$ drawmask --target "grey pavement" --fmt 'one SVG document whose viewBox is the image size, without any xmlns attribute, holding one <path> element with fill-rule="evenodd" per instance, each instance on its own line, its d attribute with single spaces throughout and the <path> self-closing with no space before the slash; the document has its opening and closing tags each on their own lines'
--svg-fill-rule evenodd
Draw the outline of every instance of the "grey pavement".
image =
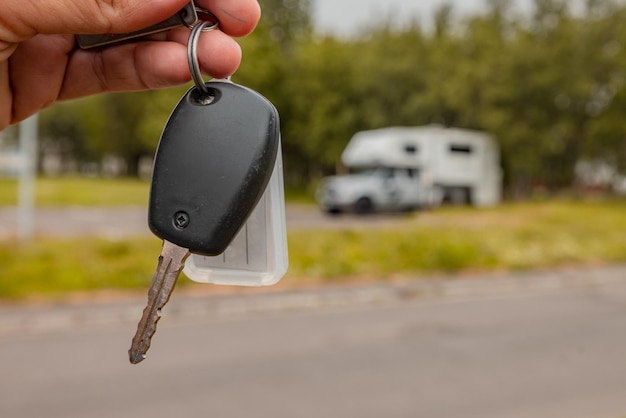
<svg viewBox="0 0 626 418">
<path fill-rule="evenodd" d="M 39 237 L 63 237 L 94 236 L 113 239 L 131 236 L 140 236 L 150 234 L 147 222 L 147 207 L 142 206 L 130 207 L 94 207 L 68 206 L 66 207 L 39 207 L 35 209 L 34 229 L 35 235 Z M 286 220 L 289 230 L 323 228 L 327 229 L 350 228 L 360 228 L 366 226 L 370 228 L 385 228 L 402 225 L 406 218 L 403 214 L 379 214 L 363 217 L 353 215 L 333 216 L 326 215 L 312 205 L 287 204 L 286 209 Z M 0 240 L 18 236 L 18 213 L 16 207 L 0 207 Z"/>
<path fill-rule="evenodd" d="M 177 293 L 166 311 L 147 359 L 139 365 L 129 365 L 127 351 L 142 307 L 140 301 L 126 301 L 93 310 L 75 308 L 71 317 L 44 310 L 30 311 L 36 317 L 48 319 L 48 328 L 0 336 L 0 418 L 155 418 L 208 416 L 212 417 L 299 418 L 626 418 L 626 285 L 623 266 L 590 269 L 466 278 L 456 280 L 436 279 L 420 284 L 355 286 L 263 294 L 204 297 Z M 136 313 L 120 313 L 136 303 Z"/>
<path fill-rule="evenodd" d="M 569 268 L 539 271 L 498 273 L 458 277 L 425 277 L 396 282 L 344 285 L 329 285 L 311 289 L 283 290 L 244 288 L 224 294 L 210 293 L 209 285 L 194 285 L 192 290 L 183 288 L 177 289 L 163 312 L 166 321 L 230 317 L 269 312 L 302 311 L 331 308 L 391 305 L 406 301 L 444 299 L 455 300 L 462 299 L 491 298 L 514 294 L 547 293 L 569 289 L 581 289 L 599 287 L 613 284 L 626 283 L 626 265 Z M 94 328 L 136 323 L 146 302 L 146 296 L 137 293 L 104 301 L 99 300 L 46 304 L 35 306 L 16 304 L 0 305 L 0 338 L 4 336 L 60 331 L 82 327 Z M 207 291 L 196 291 L 205 287 Z"/>
<path fill-rule="evenodd" d="M 92 207 L 68 206 L 66 207 L 52 207 L 36 208 L 33 230 L 36 236 L 45 237 L 62 237 L 95 236 L 109 238 L 117 238 L 129 236 L 150 234 L 147 222 L 147 207 Z M 0 212 L 0 239 L 5 239 L 17 236 L 18 232 L 18 213 L 16 207 L 1 207 Z"/>
</svg>

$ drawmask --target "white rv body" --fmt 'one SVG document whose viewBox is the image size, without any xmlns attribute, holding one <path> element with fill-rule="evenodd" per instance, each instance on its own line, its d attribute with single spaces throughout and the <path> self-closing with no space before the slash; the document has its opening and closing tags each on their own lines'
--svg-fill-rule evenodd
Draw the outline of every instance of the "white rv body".
<svg viewBox="0 0 626 418">
<path fill-rule="evenodd" d="M 367 179 L 362 175 L 333 176 L 324 180 L 317 194 L 318 202 L 324 210 L 331 212 L 350 210 L 363 211 L 358 202 L 370 203 L 363 206 L 368 210 L 399 210 L 420 207 L 436 206 L 445 201 L 460 202 L 464 201 L 477 206 L 492 206 L 501 200 L 501 173 L 498 148 L 492 137 L 483 132 L 435 126 L 420 127 L 396 127 L 358 132 L 350 141 L 341 157 L 344 165 L 352 170 L 369 169 Z"/>
</svg>

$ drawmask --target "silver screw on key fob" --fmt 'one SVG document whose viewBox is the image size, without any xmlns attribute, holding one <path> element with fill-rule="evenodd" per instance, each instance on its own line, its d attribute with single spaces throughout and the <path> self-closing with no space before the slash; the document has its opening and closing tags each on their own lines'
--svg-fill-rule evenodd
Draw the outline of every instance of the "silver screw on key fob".
<svg viewBox="0 0 626 418">
<path fill-rule="evenodd" d="M 135 364 L 143 360 L 148 349 L 163 307 L 167 302 L 186 259 L 190 254 L 217 255 L 223 253 L 246 221 L 264 192 L 272 173 L 277 156 L 280 136 L 278 112 L 269 101 L 254 91 L 227 81 L 206 82 L 202 81 L 187 92 L 173 111 L 163 131 L 155 158 L 149 205 L 149 227 L 155 235 L 164 240 L 163 250 L 149 292 L 148 301 L 129 352 L 130 362 Z M 197 62 L 195 39 L 209 22 L 201 22 L 193 28 L 189 44 L 190 62 Z"/>
</svg>

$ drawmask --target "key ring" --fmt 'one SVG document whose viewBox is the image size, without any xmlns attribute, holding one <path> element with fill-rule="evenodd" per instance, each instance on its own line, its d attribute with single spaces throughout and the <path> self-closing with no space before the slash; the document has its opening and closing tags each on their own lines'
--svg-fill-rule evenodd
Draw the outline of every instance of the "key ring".
<svg viewBox="0 0 626 418">
<path fill-rule="evenodd" d="M 214 15 L 207 9 L 201 7 L 195 6 L 194 9 L 196 13 L 196 20 L 191 23 L 187 23 L 186 25 L 189 29 L 193 29 L 196 25 L 204 21 L 214 24 L 210 26 L 203 28 L 203 31 L 206 32 L 210 31 L 216 28 L 219 23 L 215 15 Z"/>
<path fill-rule="evenodd" d="M 219 24 L 216 18 L 206 10 L 202 9 L 196 9 L 202 13 L 210 16 L 215 20 L 200 20 L 195 23 L 191 29 L 191 31 L 188 43 L 188 63 L 191 75 L 192 78 L 197 88 L 205 95 L 209 95 L 209 91 L 205 84 L 200 67 L 197 53 L 199 37 L 202 32 L 206 32 L 214 30 L 218 28 Z"/>
</svg>

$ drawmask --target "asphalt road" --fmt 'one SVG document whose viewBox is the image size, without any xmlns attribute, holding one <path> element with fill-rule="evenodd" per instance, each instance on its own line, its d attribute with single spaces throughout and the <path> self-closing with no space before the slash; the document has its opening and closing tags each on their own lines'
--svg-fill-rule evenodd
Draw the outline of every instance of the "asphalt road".
<svg viewBox="0 0 626 418">
<path fill-rule="evenodd" d="M 594 286 L 537 289 L 520 292 L 484 294 L 473 292 L 470 296 L 414 298 L 328 305 L 311 304 L 307 309 L 289 309 L 285 306 L 258 310 L 237 309 L 233 304 L 257 304 L 261 295 L 233 299 L 221 298 L 222 314 L 177 316 L 175 303 L 166 309 L 147 360 L 137 366 L 129 365 L 126 354 L 135 326 L 125 321 L 82 322 L 75 310 L 74 321 L 37 331 L 0 333 L 0 416 L 4 418 L 98 418 L 102 417 L 165 418 L 173 417 L 338 418 L 424 417 L 437 418 L 626 418 L 626 281 L 620 280 Z M 99 306 L 99 314 L 121 312 L 121 305 Z M 35 310 L 44 319 L 65 308 L 52 306 L 51 311 Z M 139 318 L 142 305 L 132 302 L 130 315 Z M 310 298 L 314 292 L 299 295 Z"/>
<path fill-rule="evenodd" d="M 147 222 L 147 207 L 87 207 L 71 206 L 69 207 L 41 207 L 36 209 L 34 223 L 35 235 L 43 237 L 61 237 L 94 236 L 109 238 L 117 238 L 129 236 L 138 236 L 150 234 Z M 316 206 L 291 204 L 286 207 L 286 220 L 289 230 L 309 228 L 324 228 L 328 229 L 339 228 L 362 227 L 366 224 L 368 228 L 401 226 L 406 219 L 402 214 L 381 214 L 364 217 L 353 215 L 345 215 L 336 217 L 325 215 Z M 15 237 L 18 232 L 18 215 L 16 207 L 2 207 L 0 211 L 0 239 Z"/>
</svg>

